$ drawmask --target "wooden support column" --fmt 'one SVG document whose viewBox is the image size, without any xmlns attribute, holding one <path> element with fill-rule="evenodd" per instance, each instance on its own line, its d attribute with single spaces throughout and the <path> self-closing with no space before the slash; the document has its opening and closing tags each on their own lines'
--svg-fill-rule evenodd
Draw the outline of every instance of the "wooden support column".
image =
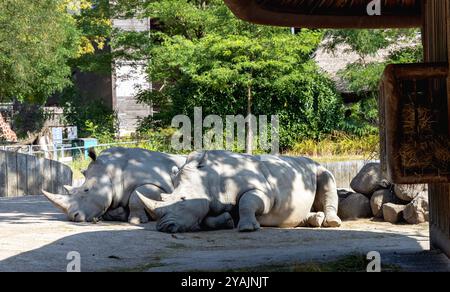
<svg viewBox="0 0 450 292">
<path fill-rule="evenodd" d="M 423 36 L 425 62 L 449 62 L 450 24 L 450 0 L 425 0 L 423 12 L 424 17 Z M 446 184 L 431 184 L 429 188 L 430 220 L 430 235 L 432 248 L 436 248 L 440 249 L 450 257 L 450 185 Z M 450 94 L 450 83 L 448 80 L 447 85 L 447 90 L 448 94 L 441 97 L 448 100 Z M 450 101 L 449 103 L 449 112 L 450 110 Z M 449 129 L 450 127 L 450 118 L 449 120 Z M 445 84 L 440 85 L 445 87 Z"/>
</svg>

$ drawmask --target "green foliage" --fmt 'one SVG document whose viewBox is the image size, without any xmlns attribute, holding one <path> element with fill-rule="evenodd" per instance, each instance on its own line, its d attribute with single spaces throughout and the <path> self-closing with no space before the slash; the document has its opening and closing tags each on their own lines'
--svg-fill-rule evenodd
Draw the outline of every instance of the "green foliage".
<svg viewBox="0 0 450 292">
<path fill-rule="evenodd" d="M 121 56 L 133 60 L 149 60 L 148 78 L 153 81 L 156 91 L 143 91 L 138 95 L 141 102 L 154 105 L 159 109 L 159 113 L 144 120 L 140 128 L 145 132 L 167 127 L 175 115 L 184 114 L 192 117 L 194 107 L 202 107 L 204 116 L 214 114 L 224 117 L 228 115 L 246 115 L 248 102 L 251 96 L 251 112 L 256 115 L 280 115 L 280 134 L 282 150 L 291 148 L 302 140 L 320 142 L 337 130 L 346 132 L 357 137 L 376 135 L 378 115 L 376 94 L 381 74 L 387 63 L 413 62 L 421 58 L 421 47 L 403 45 L 417 36 L 417 30 L 341 30 L 327 31 L 328 49 L 333 50 L 342 44 L 347 45 L 348 50 L 358 53 L 359 60 L 339 73 L 350 90 L 365 98 L 345 109 L 333 83 L 323 75 L 311 59 L 312 55 L 323 38 L 325 32 L 316 30 L 302 30 L 300 34 L 292 35 L 289 29 L 255 25 L 238 20 L 220 0 L 161 0 L 157 1 L 119 1 L 116 6 L 126 16 L 150 17 L 153 21 L 152 34 L 135 32 L 116 32 L 114 47 L 119 49 Z M 387 61 L 377 62 L 370 61 L 381 49 L 393 49 Z"/>
<path fill-rule="evenodd" d="M 102 143 L 113 142 L 118 131 L 118 119 L 116 113 L 110 109 L 100 101 L 95 99 L 88 99 L 83 96 L 73 88 L 70 88 L 65 90 L 64 94 L 62 96 L 62 102 L 64 110 L 64 116 L 66 123 L 78 127 L 78 133 L 80 137 L 88 137 L 97 138 Z"/>
<path fill-rule="evenodd" d="M 304 155 L 316 157 L 332 157 L 355 156 L 369 158 L 373 158 L 377 156 L 379 147 L 379 135 L 366 135 L 362 137 L 355 136 L 340 132 L 337 132 L 319 141 L 315 140 L 307 139 L 297 143 L 294 146 L 288 153 L 292 155 Z"/>
<path fill-rule="evenodd" d="M 291 147 L 295 142 L 304 137 L 319 139 L 323 133 L 328 133 L 338 127 L 342 109 L 341 101 L 331 82 L 319 72 L 311 57 L 323 37 L 323 32 L 316 30 L 303 30 L 299 35 L 292 35 L 289 29 L 253 25 L 236 19 L 221 1 L 163 0 L 165 1 L 151 1 L 145 8 L 145 15 L 150 16 L 160 24 L 159 30 L 151 35 L 153 47 L 137 46 L 141 56 L 147 54 L 150 58 L 148 75 L 154 83 L 163 85 L 160 90 L 140 92 L 139 98 L 142 102 L 152 104 L 160 109 L 160 113 L 146 120 L 146 127 L 167 127 L 175 115 L 184 114 L 192 117 L 194 107 L 202 107 L 204 115 L 214 114 L 224 117 L 228 115 L 247 115 L 248 96 L 251 92 L 251 110 L 254 115 L 279 115 L 281 122 L 281 147 Z M 133 40 L 139 44 L 143 42 L 137 35 L 132 36 L 126 33 L 124 39 Z"/>
<path fill-rule="evenodd" d="M 111 18 L 113 14 L 110 9 L 110 0 L 82 0 L 84 4 L 82 3 L 81 8 L 78 13 L 73 16 L 80 35 L 80 45 L 77 56 L 71 60 L 70 65 L 75 68 L 83 72 L 93 72 L 105 74 L 111 74 L 112 53 L 107 46 L 107 40 L 111 38 L 113 34 L 112 23 Z"/>
<path fill-rule="evenodd" d="M 419 32 L 413 29 L 402 29 L 400 30 L 331 30 L 326 33 L 329 40 L 327 47 L 330 51 L 335 51 L 339 46 L 343 45 L 347 52 L 353 52 L 358 54 L 359 58 L 356 62 L 348 64 L 346 68 L 338 73 L 346 85 L 348 91 L 358 94 L 362 100 L 348 107 L 346 113 L 348 113 L 342 124 L 342 129 L 347 132 L 361 136 L 377 133 L 378 119 L 378 110 L 377 99 L 379 86 L 382 74 L 387 64 L 398 63 L 412 63 L 421 62 L 423 54 L 423 49 L 417 37 Z M 376 60 L 376 58 L 369 59 L 369 57 L 375 57 L 381 50 L 388 50 L 389 56 L 384 60 Z"/>
<path fill-rule="evenodd" d="M 40 1 L 18 0 L 1 0 L 0 5 L 0 97 L 4 100 L 16 98 L 22 101 L 29 101 L 39 103 L 43 103 L 49 95 L 61 90 L 69 84 L 71 71 L 67 63 L 68 59 L 76 55 L 78 47 L 78 32 L 72 18 L 66 11 L 62 0 L 44 0 Z"/>
<path fill-rule="evenodd" d="M 44 126 L 46 121 L 49 117 L 49 115 L 41 106 L 36 104 L 25 103 L 15 102 L 14 108 L 17 113 L 13 117 L 13 127 L 19 139 L 25 139 L 31 134 L 39 133 Z"/>
<path fill-rule="evenodd" d="M 172 137 L 176 130 L 172 128 L 159 128 L 155 129 L 152 129 L 145 131 L 138 132 L 136 137 L 131 138 L 141 141 L 136 146 L 140 148 L 146 149 L 152 151 L 159 151 L 173 153 L 174 151 L 171 146 L 171 141 Z M 177 153 L 183 153 L 182 151 Z"/>
<path fill-rule="evenodd" d="M 369 56 L 375 56 L 381 49 L 385 49 L 394 44 L 399 44 L 407 42 L 413 39 L 417 36 L 418 32 L 416 29 L 373 29 L 369 30 L 365 29 L 344 29 L 340 30 L 327 30 L 327 36 L 329 40 L 326 47 L 334 52 L 337 48 L 337 47 L 343 44 L 347 46 L 347 52 L 354 52 L 358 54 L 362 60 Z"/>
<path fill-rule="evenodd" d="M 344 120 L 342 124 L 342 130 L 346 132 L 360 137 L 364 137 L 368 135 L 374 135 L 378 133 L 378 111 L 377 100 L 374 94 L 356 103 L 349 105 L 346 111 L 346 114 L 350 113 Z"/>
<path fill-rule="evenodd" d="M 388 62 L 388 63 L 397 64 L 414 63 L 418 63 L 422 62 L 424 58 L 423 55 L 423 48 L 420 44 L 415 46 L 411 46 L 402 48 L 392 51 L 389 57 Z"/>
<path fill-rule="evenodd" d="M 321 39 L 321 34 L 313 31 L 307 31 L 295 37 L 287 33 L 271 37 L 250 38 L 245 36 L 228 36 L 227 38 L 217 35 L 208 36 L 197 41 L 192 41 L 177 37 L 168 40 L 162 45 L 154 50 L 154 56 L 149 75 L 166 84 L 162 91 L 146 92 L 140 95 L 142 101 L 156 105 L 161 109 L 161 113 L 154 118 L 164 125 L 168 125 L 173 116 L 180 114 L 192 115 L 194 106 L 202 106 L 204 115 L 215 114 L 225 117 L 227 115 L 247 115 L 247 93 L 249 88 L 252 92 L 253 104 L 252 112 L 256 115 L 279 115 L 282 127 L 281 132 L 281 145 L 286 148 L 302 137 L 320 138 L 321 133 L 328 133 L 337 127 L 340 115 L 340 100 L 330 81 L 320 74 L 315 64 L 308 59 Z"/>
<path fill-rule="evenodd" d="M 338 73 L 348 84 L 348 90 L 359 94 L 363 94 L 367 92 L 376 92 L 379 86 L 380 78 L 385 68 L 386 64 L 379 62 L 375 62 L 366 64 L 360 63 L 352 63 L 347 66 L 345 70 Z"/>
</svg>

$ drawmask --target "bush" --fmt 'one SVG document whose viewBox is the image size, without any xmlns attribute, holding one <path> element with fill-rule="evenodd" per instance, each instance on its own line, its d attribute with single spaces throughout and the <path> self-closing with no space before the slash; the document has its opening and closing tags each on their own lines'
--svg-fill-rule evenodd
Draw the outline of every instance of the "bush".
<svg viewBox="0 0 450 292">
<path fill-rule="evenodd" d="M 365 157 L 369 159 L 377 158 L 379 155 L 379 135 L 371 135 L 362 137 L 354 136 L 343 133 L 333 133 L 335 134 L 319 141 L 307 139 L 297 143 L 289 153 L 293 155 L 303 155 L 316 157 L 325 156 L 354 156 Z"/>
<path fill-rule="evenodd" d="M 176 129 L 170 128 L 159 128 L 154 130 L 152 129 L 142 130 L 137 132 L 136 136 L 133 136 L 132 139 L 140 141 L 135 147 L 146 149 L 152 151 L 164 152 L 168 153 L 172 153 L 176 152 L 171 146 L 171 139 L 173 134 L 175 133 Z M 184 152 L 180 151 L 179 154 Z"/>
<path fill-rule="evenodd" d="M 73 88 L 70 88 L 63 93 L 62 98 L 62 103 L 64 110 L 64 118 L 66 123 L 78 127 L 78 133 L 80 137 L 90 137 L 99 139 L 100 143 L 104 143 L 113 142 L 118 132 L 118 118 L 116 113 L 99 100 L 86 98 Z"/>
<path fill-rule="evenodd" d="M 45 123 L 51 116 L 47 113 L 46 113 L 43 106 L 38 104 L 25 103 L 25 102 L 22 103 L 17 101 L 14 105 L 14 109 L 15 113 L 13 116 L 13 127 L 19 139 L 27 139 L 38 133 L 42 130 L 45 125 Z"/>
</svg>

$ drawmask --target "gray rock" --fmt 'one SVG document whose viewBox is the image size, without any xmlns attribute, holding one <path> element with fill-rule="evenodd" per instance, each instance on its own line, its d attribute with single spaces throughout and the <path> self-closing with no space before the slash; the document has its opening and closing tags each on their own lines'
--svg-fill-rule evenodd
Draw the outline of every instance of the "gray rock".
<svg viewBox="0 0 450 292">
<path fill-rule="evenodd" d="M 370 203 L 369 199 L 365 196 L 361 194 L 357 193 L 351 194 L 340 202 L 338 211 L 338 215 L 341 219 L 345 220 L 349 220 L 361 218 L 370 218 L 372 214 L 371 213 Z"/>
<path fill-rule="evenodd" d="M 351 194 L 355 194 L 353 193 L 355 192 L 350 189 L 345 189 L 346 188 L 342 189 L 339 189 L 337 190 L 339 199 L 345 199 L 351 195 Z"/>
<path fill-rule="evenodd" d="M 388 203 L 383 205 L 383 216 L 385 221 L 394 224 L 398 223 L 403 217 L 403 212 L 407 206 L 403 205 L 399 205 L 391 203 Z"/>
<path fill-rule="evenodd" d="M 382 208 L 384 204 L 391 203 L 397 203 L 398 201 L 395 196 L 390 190 L 386 189 L 382 189 L 377 191 L 376 191 L 371 198 L 370 203 L 371 208 L 373 216 L 377 217 L 378 218 L 382 218 L 383 216 L 383 212 Z"/>
<path fill-rule="evenodd" d="M 419 224 L 424 223 L 429 221 L 429 209 L 428 196 L 426 195 L 418 195 L 412 202 L 407 205 L 403 213 L 403 216 L 406 221 L 411 224 Z"/>
<path fill-rule="evenodd" d="M 351 182 L 351 187 L 355 192 L 363 194 L 370 198 L 375 191 L 381 188 L 389 188 L 389 182 L 382 177 L 380 163 L 370 163 L 365 165 L 357 175 Z"/>
<path fill-rule="evenodd" d="M 428 186 L 425 184 L 416 184 L 418 185 L 410 184 L 396 184 L 394 188 L 394 192 L 397 197 L 401 200 L 406 202 L 410 202 L 418 196 L 421 195 L 426 195 L 428 192 Z"/>
</svg>

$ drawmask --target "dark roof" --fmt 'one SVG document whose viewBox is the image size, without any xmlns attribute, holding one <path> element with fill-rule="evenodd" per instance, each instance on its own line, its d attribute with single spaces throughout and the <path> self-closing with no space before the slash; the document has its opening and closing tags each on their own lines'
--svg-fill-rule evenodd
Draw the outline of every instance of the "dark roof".
<svg viewBox="0 0 450 292">
<path fill-rule="evenodd" d="M 383 28 L 418 27 L 422 25 L 422 19 L 421 15 L 423 1 L 419 0 L 381 0 L 381 16 L 369 16 L 367 12 L 367 6 L 372 0 L 225 0 L 225 2 L 237 17 L 250 22 L 261 24 L 294 27 L 319 28 Z"/>
</svg>

